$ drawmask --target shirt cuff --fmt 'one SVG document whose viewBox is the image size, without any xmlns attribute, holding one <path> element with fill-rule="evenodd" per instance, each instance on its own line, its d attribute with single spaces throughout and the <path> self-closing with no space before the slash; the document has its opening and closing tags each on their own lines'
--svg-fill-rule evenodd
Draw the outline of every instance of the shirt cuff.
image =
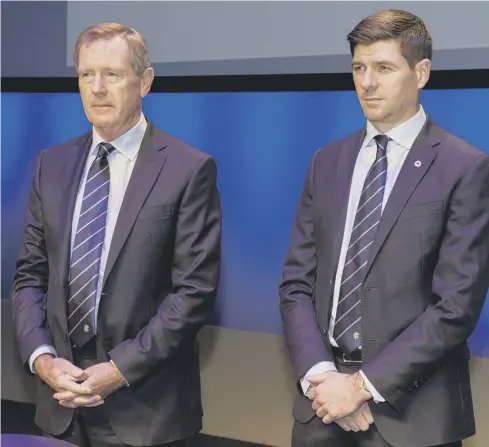
<svg viewBox="0 0 489 447">
<path fill-rule="evenodd" d="M 54 347 L 50 345 L 45 344 L 40 346 L 34 350 L 34 351 L 29 358 L 29 367 L 32 373 L 36 375 L 36 372 L 34 368 L 34 363 L 37 358 L 41 355 L 46 354 L 51 354 L 55 357 L 57 357 L 57 353 Z"/>
<path fill-rule="evenodd" d="M 114 367 L 117 371 L 118 373 L 125 383 L 125 386 L 129 386 L 129 384 L 128 382 L 122 374 L 115 363 L 111 360 L 110 361 L 110 362 Z"/>
<path fill-rule="evenodd" d="M 305 378 L 312 375 L 325 373 L 331 371 L 338 371 L 334 363 L 329 361 L 324 361 L 318 363 L 311 368 L 309 370 L 304 377 L 300 381 L 303 392 L 306 397 L 310 387 L 310 382 Z"/>
<path fill-rule="evenodd" d="M 364 381 L 365 387 L 372 396 L 375 403 L 385 402 L 385 399 L 378 392 L 368 379 L 362 370 L 359 371 Z"/>
</svg>

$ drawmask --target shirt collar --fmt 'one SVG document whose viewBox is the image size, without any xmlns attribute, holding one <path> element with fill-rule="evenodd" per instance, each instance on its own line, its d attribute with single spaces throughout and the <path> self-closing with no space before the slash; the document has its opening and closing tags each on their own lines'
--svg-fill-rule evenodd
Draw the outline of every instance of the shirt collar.
<svg viewBox="0 0 489 447">
<path fill-rule="evenodd" d="M 410 149 L 418 136 L 426 121 L 427 116 L 422 106 L 421 105 L 419 111 L 412 117 L 410 119 L 386 132 L 386 135 L 398 144 L 406 149 Z M 364 146 L 367 146 L 373 143 L 373 138 L 380 133 L 369 120 L 367 122 L 366 129 L 366 133 L 364 141 Z"/>
<path fill-rule="evenodd" d="M 143 113 L 141 116 L 137 124 L 124 134 L 109 143 L 119 152 L 132 161 L 136 158 L 147 128 L 147 123 Z M 92 131 L 93 136 L 92 141 L 91 155 L 95 154 L 98 144 L 106 141 L 97 133 L 94 127 Z"/>
</svg>

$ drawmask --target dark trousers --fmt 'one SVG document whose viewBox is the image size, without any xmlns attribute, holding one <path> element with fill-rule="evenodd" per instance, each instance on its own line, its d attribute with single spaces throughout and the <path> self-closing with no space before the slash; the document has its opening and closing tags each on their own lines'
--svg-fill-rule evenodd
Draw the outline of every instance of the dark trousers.
<svg viewBox="0 0 489 447">
<path fill-rule="evenodd" d="M 292 447 L 393 447 L 385 441 L 377 429 L 374 422 L 367 432 L 346 432 L 341 427 L 334 423 L 328 425 L 323 423 L 321 419 L 315 416 L 310 422 L 305 424 L 295 421 L 293 428 L 292 439 Z M 341 358 L 337 356 L 337 368 L 340 373 L 354 373 L 360 369 L 361 364 L 349 363 L 343 362 Z M 462 447 L 462 440 L 456 442 L 433 447 Z"/>
<path fill-rule="evenodd" d="M 127 447 L 128 445 L 119 440 L 112 428 L 106 413 L 105 407 L 103 404 L 97 407 L 80 407 L 76 409 L 75 416 L 71 425 L 67 432 L 60 436 L 56 436 L 57 439 L 61 439 L 81 447 Z M 74 364 L 80 368 L 85 369 L 99 362 L 97 358 L 95 344 L 95 338 L 82 348 L 78 350 L 74 349 Z M 187 447 L 186 439 L 174 442 L 157 445 L 153 445 L 150 447 Z M 52 435 L 46 434 L 45 436 L 52 437 Z"/>
</svg>

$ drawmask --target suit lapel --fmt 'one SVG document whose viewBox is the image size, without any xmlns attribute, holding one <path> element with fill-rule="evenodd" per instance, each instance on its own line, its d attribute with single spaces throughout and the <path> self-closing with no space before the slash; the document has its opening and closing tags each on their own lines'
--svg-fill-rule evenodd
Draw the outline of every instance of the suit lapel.
<svg viewBox="0 0 489 447">
<path fill-rule="evenodd" d="M 140 148 L 139 154 L 124 197 L 115 228 L 111 243 L 105 268 L 103 284 L 104 285 L 115 263 L 134 224 L 139 212 L 154 184 L 157 179 L 167 157 L 167 153 L 163 150 L 166 146 L 163 135 L 148 122 L 148 127 Z"/>
<path fill-rule="evenodd" d="M 405 160 L 388 200 L 383 212 L 376 235 L 369 254 L 369 261 L 366 272 L 367 275 L 380 249 L 394 225 L 407 202 L 421 180 L 428 170 L 437 155 L 438 147 L 440 142 L 436 128 L 431 119 L 427 119 L 426 123 L 414 143 Z"/>
<path fill-rule="evenodd" d="M 59 212 L 60 259 L 58 272 L 60 281 L 62 294 L 61 299 L 61 311 L 59 321 L 67 327 L 67 317 L 68 283 L 70 259 L 71 248 L 72 222 L 76 198 L 86 162 L 92 142 L 92 134 L 90 132 L 80 137 L 76 143 L 76 147 L 73 152 L 73 156 L 70 154 L 63 158 L 56 180 L 59 185 L 59 190 L 62 197 L 58 200 L 60 205 Z"/>
<path fill-rule="evenodd" d="M 84 169 L 92 142 L 92 135 L 91 132 L 80 137 L 76 144 L 77 148 L 74 156 L 65 156 L 58 174 L 60 176 L 57 181 L 60 186 L 60 191 L 63 197 L 60 201 L 60 217 L 59 226 L 61 245 L 61 255 L 59 267 L 59 274 L 63 290 L 67 291 L 69 266 L 70 262 L 72 221 L 76 199 Z"/>
<path fill-rule="evenodd" d="M 336 179 L 335 183 L 336 187 L 334 194 L 334 203 L 332 216 L 333 222 L 333 242 L 332 259 L 339 260 L 339 256 L 344 230 L 349 199 L 350 188 L 357 157 L 365 136 L 365 129 L 356 132 L 343 145 L 339 153 L 338 163 L 334 166 Z"/>
</svg>

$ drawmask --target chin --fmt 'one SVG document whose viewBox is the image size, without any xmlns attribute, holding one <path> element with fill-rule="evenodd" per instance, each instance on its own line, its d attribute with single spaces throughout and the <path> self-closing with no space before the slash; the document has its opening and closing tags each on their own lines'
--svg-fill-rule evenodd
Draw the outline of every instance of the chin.
<svg viewBox="0 0 489 447">
<path fill-rule="evenodd" d="M 113 126 L 113 120 L 107 117 L 108 118 L 96 116 L 94 117 L 90 117 L 89 121 L 96 127 L 101 128 L 109 128 Z"/>
<path fill-rule="evenodd" d="M 385 114 L 380 110 L 378 110 L 364 109 L 364 115 L 369 121 L 373 122 L 377 121 L 381 121 L 385 118 Z"/>
</svg>

